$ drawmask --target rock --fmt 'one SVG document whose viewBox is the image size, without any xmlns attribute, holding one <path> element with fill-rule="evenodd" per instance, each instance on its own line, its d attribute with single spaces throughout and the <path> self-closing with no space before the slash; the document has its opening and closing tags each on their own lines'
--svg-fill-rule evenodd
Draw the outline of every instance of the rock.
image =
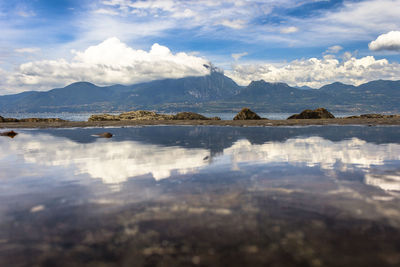
<svg viewBox="0 0 400 267">
<path fill-rule="evenodd" d="M 155 112 L 142 110 L 137 110 L 139 111 L 134 111 L 123 113 L 122 113 L 118 116 L 120 120 L 171 120 L 173 119 L 173 115 L 159 114 Z"/>
<path fill-rule="evenodd" d="M 19 120 L 14 118 L 4 118 L 4 122 L 19 122 Z"/>
<path fill-rule="evenodd" d="M 96 136 L 103 138 L 110 138 L 114 135 L 108 132 L 103 132 L 105 133 L 96 134 Z"/>
<path fill-rule="evenodd" d="M 308 109 L 303 111 L 299 114 L 295 114 L 289 117 L 288 119 L 326 119 L 335 118 L 334 115 L 324 108 L 318 108 L 314 110 L 310 110 Z"/>
<path fill-rule="evenodd" d="M 18 119 L 10 118 L 5 118 L 1 116 L 0 117 L 0 122 L 18 122 L 19 120 Z"/>
<path fill-rule="evenodd" d="M 0 136 L 7 136 L 11 138 L 13 138 L 17 135 L 19 134 L 13 131 L 6 131 L 8 132 L 4 132 L 0 133 Z"/>
<path fill-rule="evenodd" d="M 94 114 L 96 115 L 91 115 L 88 120 L 89 122 L 92 121 L 119 121 L 118 115 L 102 114 Z"/>
<path fill-rule="evenodd" d="M 360 119 L 371 118 L 376 119 L 395 118 L 399 118 L 400 116 L 400 115 L 392 115 L 374 114 L 363 114 L 358 116 L 354 116 L 344 117 L 347 119 Z"/>
<path fill-rule="evenodd" d="M 181 112 L 174 115 L 174 120 L 222 120 L 218 117 L 215 117 L 209 118 L 197 113 L 189 112 Z"/>
<path fill-rule="evenodd" d="M 59 118 L 23 118 L 25 119 L 20 119 L 19 122 L 64 122 L 66 121 Z"/>
<path fill-rule="evenodd" d="M 171 120 L 173 119 L 173 115 L 160 114 L 154 113 L 156 112 L 141 110 L 137 110 L 139 111 L 132 111 L 124 113 L 119 114 L 121 115 L 100 114 L 96 115 L 92 115 L 88 120 L 89 121 L 113 121 L 134 120 Z"/>
<path fill-rule="evenodd" d="M 248 108 L 244 108 L 232 119 L 235 120 L 259 120 L 262 118 L 256 114 L 256 113 L 252 111 Z"/>
</svg>

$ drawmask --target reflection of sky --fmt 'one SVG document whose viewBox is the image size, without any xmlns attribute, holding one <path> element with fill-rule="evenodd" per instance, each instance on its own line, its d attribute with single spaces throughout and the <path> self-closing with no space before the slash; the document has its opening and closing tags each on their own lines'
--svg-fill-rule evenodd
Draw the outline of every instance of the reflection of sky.
<svg viewBox="0 0 400 267">
<path fill-rule="evenodd" d="M 188 148 L 176 146 L 164 146 L 144 143 L 136 141 L 128 141 L 116 142 L 112 140 L 100 139 L 94 142 L 85 144 L 74 142 L 69 139 L 45 134 L 38 134 L 22 133 L 12 140 L 7 138 L 0 138 L 1 149 L 8 152 L 0 154 L 0 167 L 3 171 L 0 178 L 8 172 L 7 161 L 17 165 L 29 164 L 38 167 L 48 166 L 68 167 L 68 171 L 72 169 L 75 175 L 86 174 L 93 178 L 101 178 L 103 183 L 114 184 L 125 182 L 128 178 L 150 174 L 157 180 L 170 177 L 175 172 L 179 174 L 192 173 L 213 165 L 230 165 L 233 170 L 240 168 L 240 164 L 264 164 L 287 163 L 295 166 L 300 165 L 312 167 L 316 166 L 324 170 L 337 170 L 342 172 L 360 170 L 365 173 L 365 182 L 370 185 L 377 186 L 385 190 L 400 190 L 400 168 L 393 170 L 389 173 L 379 174 L 374 173 L 374 169 L 388 161 L 400 161 L 400 144 L 388 144 L 380 145 L 366 142 L 357 138 L 333 142 L 320 137 L 310 137 L 294 138 L 281 142 L 267 142 L 263 144 L 252 144 L 246 139 L 238 140 L 231 146 L 224 149 L 223 153 L 212 158 L 209 150 L 201 148 Z M 30 170 L 19 170 L 19 175 L 26 174 Z"/>
</svg>

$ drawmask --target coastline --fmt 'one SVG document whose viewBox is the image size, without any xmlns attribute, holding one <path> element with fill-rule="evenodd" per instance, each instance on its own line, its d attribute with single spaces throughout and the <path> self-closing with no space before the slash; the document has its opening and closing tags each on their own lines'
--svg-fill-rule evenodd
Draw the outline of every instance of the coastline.
<svg viewBox="0 0 400 267">
<path fill-rule="evenodd" d="M 394 118 L 344 118 L 322 119 L 303 119 L 281 120 L 217 120 L 135 120 L 113 121 L 72 121 L 50 122 L 0 122 L 0 129 L 34 128 L 67 128 L 104 127 L 144 126 L 161 125 L 191 125 L 195 126 L 199 125 L 210 126 L 260 126 L 264 127 L 273 126 L 300 126 L 323 125 L 365 125 L 369 126 L 384 125 L 400 125 L 400 117 L 396 117 Z"/>
</svg>

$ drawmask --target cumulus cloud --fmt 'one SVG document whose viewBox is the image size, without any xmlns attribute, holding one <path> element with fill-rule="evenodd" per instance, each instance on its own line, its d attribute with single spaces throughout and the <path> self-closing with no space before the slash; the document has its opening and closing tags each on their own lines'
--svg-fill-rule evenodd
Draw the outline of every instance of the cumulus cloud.
<svg viewBox="0 0 400 267">
<path fill-rule="evenodd" d="M 400 53 L 400 31 L 391 31 L 389 32 L 381 35 L 374 41 L 372 41 L 369 45 L 369 49 L 375 51 L 387 50 L 394 51 L 399 51 Z"/>
<path fill-rule="evenodd" d="M 226 74 L 237 82 L 242 85 L 246 85 L 255 80 L 264 80 L 268 82 L 285 82 L 293 86 L 309 86 L 315 88 L 321 87 L 323 85 L 338 81 L 345 83 L 358 85 L 372 80 L 381 79 L 398 80 L 400 76 L 400 64 L 395 62 L 391 63 L 386 59 L 377 60 L 372 56 L 357 58 L 350 56 L 341 60 L 330 55 L 319 59 L 315 58 L 297 60 L 284 64 L 235 64 L 230 71 L 225 71 Z"/>
<path fill-rule="evenodd" d="M 8 82 L 9 86 L 38 86 L 37 89 L 41 88 L 46 89 L 57 86 L 61 86 L 78 81 L 87 81 L 102 85 L 113 84 L 130 84 L 164 78 L 179 78 L 187 76 L 200 76 L 209 74 L 209 69 L 204 66 L 210 64 L 207 60 L 191 55 L 182 52 L 174 54 L 166 47 L 156 43 L 151 47 L 150 51 L 136 50 L 128 46 L 117 38 L 113 37 L 106 40 L 98 45 L 92 46 L 83 51 L 71 51 L 74 55 L 73 59 L 69 61 L 65 59 L 35 61 L 21 64 L 15 73 L 9 76 Z"/>
<path fill-rule="evenodd" d="M 286 34 L 288 34 L 298 32 L 299 29 L 297 27 L 291 26 L 293 27 L 286 27 L 281 29 L 280 32 Z"/>
</svg>

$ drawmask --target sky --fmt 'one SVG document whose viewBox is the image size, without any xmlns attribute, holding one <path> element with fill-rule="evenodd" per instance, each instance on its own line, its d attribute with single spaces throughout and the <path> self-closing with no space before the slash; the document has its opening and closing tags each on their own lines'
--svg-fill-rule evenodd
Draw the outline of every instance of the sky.
<svg viewBox="0 0 400 267">
<path fill-rule="evenodd" d="M 208 75 L 211 69 L 204 66 L 214 66 L 241 85 L 247 85 L 253 80 L 264 80 L 268 82 L 285 82 L 292 86 L 306 86 L 317 88 L 336 81 L 357 85 L 376 79 L 400 80 L 400 0 L 297 0 L 266 0 L 262 1 L 236 0 L 153 0 L 147 1 L 125 0 L 0 0 L 0 94 L 11 94 L 29 90 L 47 90 L 80 81 L 87 81 L 102 86 L 116 84 L 131 84 L 159 79 Z"/>
</svg>

